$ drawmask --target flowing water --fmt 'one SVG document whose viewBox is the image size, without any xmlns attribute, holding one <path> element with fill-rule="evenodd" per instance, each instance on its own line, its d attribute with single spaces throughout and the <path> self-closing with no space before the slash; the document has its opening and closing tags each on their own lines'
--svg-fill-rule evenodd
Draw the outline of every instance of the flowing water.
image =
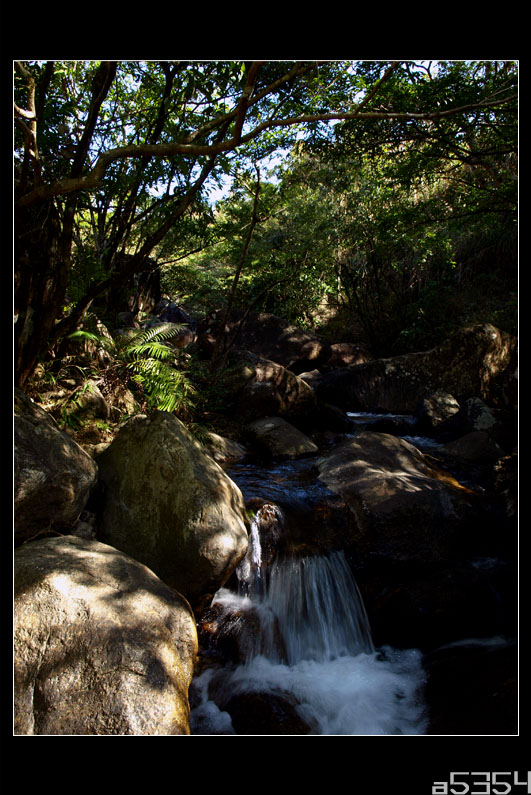
<svg viewBox="0 0 531 795">
<path fill-rule="evenodd" d="M 414 432 L 417 419 L 412 415 L 400 414 L 359 412 L 347 412 L 347 416 L 351 419 L 359 430 L 370 430 L 374 427 L 380 427 L 385 433 L 385 424 L 386 422 L 395 427 L 395 430 L 399 436 L 412 444 L 422 450 L 432 450 L 438 447 L 439 443 L 430 437 L 415 435 Z"/>
<path fill-rule="evenodd" d="M 401 735 L 426 733 L 426 722 L 422 700 L 424 677 L 419 650 L 375 649 L 363 601 L 343 551 L 339 548 L 325 554 L 300 554 L 287 540 L 290 514 L 309 515 L 315 492 L 322 488 L 316 480 L 311 458 L 262 468 L 242 465 L 228 472 L 242 490 L 248 505 L 261 496 L 261 503 L 252 522 L 248 553 L 238 568 L 232 588 L 222 588 L 213 599 L 211 628 L 219 634 L 228 633 L 238 650 L 233 660 L 209 666 L 193 681 L 191 727 L 194 735 L 277 734 L 351 735 Z"/>
</svg>

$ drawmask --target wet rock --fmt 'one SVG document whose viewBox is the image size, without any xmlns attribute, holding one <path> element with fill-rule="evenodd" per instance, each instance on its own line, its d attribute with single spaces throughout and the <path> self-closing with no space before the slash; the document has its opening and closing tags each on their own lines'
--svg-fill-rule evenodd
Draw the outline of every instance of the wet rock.
<svg viewBox="0 0 531 795">
<path fill-rule="evenodd" d="M 230 714 L 233 726 L 238 735 L 309 735 L 314 727 L 297 713 L 297 702 L 291 694 L 287 693 L 253 692 L 243 692 L 234 695 L 223 705 L 223 709 Z"/>
<path fill-rule="evenodd" d="M 252 579 L 250 575 L 251 570 L 256 571 L 258 567 L 268 567 L 288 545 L 289 534 L 285 512 L 277 505 L 259 500 L 250 500 L 247 504 L 248 508 L 255 512 L 251 527 L 251 537 L 256 533 L 256 538 L 250 540 L 259 542 L 260 556 L 259 564 L 254 559 L 252 543 L 245 557 L 238 568 L 238 574 L 243 570 L 243 579 L 248 582 Z"/>
<path fill-rule="evenodd" d="M 424 666 L 428 676 L 425 695 L 430 715 L 429 735 L 518 735 L 518 655 L 516 643 L 497 637 L 480 639 L 466 639 L 435 651 L 425 657 Z"/>
<path fill-rule="evenodd" d="M 237 670 L 232 673 L 220 670 L 211 675 L 208 684 L 208 696 L 220 710 L 230 715 L 233 731 L 238 735 L 308 735 L 315 727 L 313 722 L 302 717 L 298 711 L 298 702 L 293 694 L 278 686 L 267 688 L 254 681 L 246 685 L 245 678 L 241 679 Z"/>
<path fill-rule="evenodd" d="M 474 560 L 453 561 L 443 565 L 401 565 L 379 569 L 375 566 L 356 571 L 356 578 L 362 592 L 376 646 L 387 644 L 397 647 L 418 648 L 428 652 L 457 638 L 506 634 L 514 631 L 517 600 L 515 584 L 516 580 L 514 567 L 501 559 L 481 558 Z"/>
<path fill-rule="evenodd" d="M 256 654 L 271 653 L 271 643 L 275 647 L 277 659 L 285 659 L 285 650 L 281 633 L 276 623 L 269 627 L 269 635 L 263 631 L 262 619 L 258 609 L 250 605 L 245 608 L 215 601 L 213 604 L 199 612 L 197 618 L 198 637 L 202 656 L 212 664 L 212 662 L 243 664 Z"/>
<path fill-rule="evenodd" d="M 377 558 L 382 559 L 433 562 L 447 559 L 467 547 L 473 534 L 473 525 L 479 509 L 479 497 L 437 466 L 412 445 L 404 440 L 387 434 L 364 431 L 318 460 L 319 477 L 331 491 L 341 496 L 352 518 L 352 540 L 359 562 Z"/>
</svg>

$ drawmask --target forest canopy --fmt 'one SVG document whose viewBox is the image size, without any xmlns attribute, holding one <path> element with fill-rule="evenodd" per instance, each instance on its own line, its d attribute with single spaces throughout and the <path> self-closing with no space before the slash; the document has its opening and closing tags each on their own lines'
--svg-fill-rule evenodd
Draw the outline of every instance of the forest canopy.
<svg viewBox="0 0 531 795">
<path fill-rule="evenodd" d="M 455 327 L 470 322 L 491 322 L 515 334 L 517 294 L 517 204 L 518 64 L 513 61 L 217 61 L 15 61 L 14 71 L 15 384 L 23 387 L 46 358 L 61 361 L 67 340 L 82 327 L 88 313 L 97 305 L 104 321 L 116 311 L 115 298 L 130 280 L 148 272 L 156 273 L 166 294 L 197 314 L 229 305 L 277 314 L 294 323 L 334 334 L 337 339 L 362 339 L 378 357 L 435 345 Z"/>
</svg>

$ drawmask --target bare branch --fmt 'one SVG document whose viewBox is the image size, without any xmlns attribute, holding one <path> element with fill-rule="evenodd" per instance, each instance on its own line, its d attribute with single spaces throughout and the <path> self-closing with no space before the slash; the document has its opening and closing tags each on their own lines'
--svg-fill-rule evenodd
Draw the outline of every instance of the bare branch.
<svg viewBox="0 0 531 795">
<path fill-rule="evenodd" d="M 34 112 L 25 110 L 21 108 L 15 103 L 14 104 L 15 118 L 21 117 L 27 120 L 34 121 L 36 120 L 36 116 Z"/>
</svg>

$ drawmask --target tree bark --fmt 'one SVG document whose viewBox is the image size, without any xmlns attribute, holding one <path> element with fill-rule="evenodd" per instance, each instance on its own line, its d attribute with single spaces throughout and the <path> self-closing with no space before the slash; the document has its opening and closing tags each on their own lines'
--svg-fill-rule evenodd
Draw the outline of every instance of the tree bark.
<svg viewBox="0 0 531 795">
<path fill-rule="evenodd" d="M 78 195 L 72 194 L 67 197 L 63 211 L 60 213 L 53 199 L 28 205 L 16 202 L 14 216 L 14 267 L 15 277 L 14 308 L 16 321 L 14 336 L 15 358 L 15 384 L 22 388 L 35 369 L 40 355 L 44 351 L 57 319 L 61 316 L 70 274 L 70 268 L 74 218 Z M 81 175 L 103 101 L 107 95 L 116 74 L 116 62 L 102 62 L 93 80 L 91 104 L 85 128 L 74 157 L 70 174 L 73 180 Z M 36 126 L 31 141 L 27 141 L 26 147 L 32 146 L 31 155 L 39 166 L 36 142 Z M 36 125 L 35 87 L 32 87 L 30 109 Z M 20 184 L 18 190 L 24 189 Z"/>
<path fill-rule="evenodd" d="M 38 363 L 39 356 L 45 348 L 48 337 L 64 301 L 68 280 L 68 269 L 65 265 L 62 253 L 62 224 L 54 201 L 17 211 L 14 220 L 15 244 L 15 263 L 14 310 L 15 314 L 14 337 L 15 385 L 22 389 Z"/>
</svg>

